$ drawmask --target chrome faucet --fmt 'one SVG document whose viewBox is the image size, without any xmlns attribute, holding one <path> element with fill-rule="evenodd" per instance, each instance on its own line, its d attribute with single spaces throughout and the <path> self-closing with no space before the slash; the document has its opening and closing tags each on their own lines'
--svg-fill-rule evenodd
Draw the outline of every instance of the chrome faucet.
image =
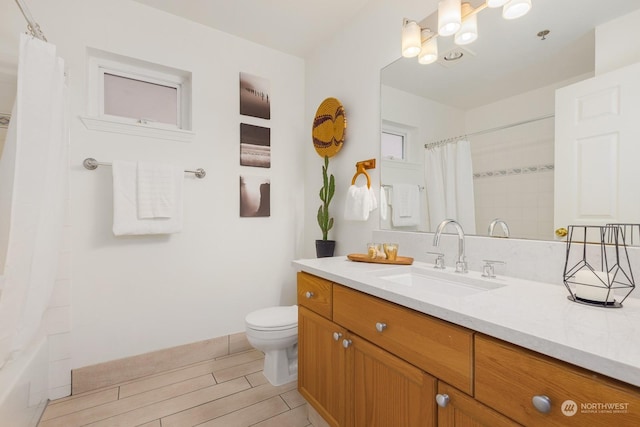
<svg viewBox="0 0 640 427">
<path fill-rule="evenodd" d="M 501 225 L 504 235 L 504 237 L 508 238 L 510 236 L 510 232 L 508 226 L 505 221 L 499 218 L 495 218 L 489 225 L 488 230 L 488 236 L 490 237 L 494 237 L 493 234 L 495 226 L 499 224 Z"/>
<path fill-rule="evenodd" d="M 452 219 L 445 219 L 438 226 L 434 235 L 433 246 L 438 246 L 439 244 L 440 237 L 443 231 L 448 224 L 453 224 L 457 230 L 458 236 L 458 257 L 456 263 L 456 267 L 455 271 L 459 273 L 468 273 L 467 263 L 465 258 L 464 239 L 464 232 L 460 224 L 456 221 Z"/>
</svg>

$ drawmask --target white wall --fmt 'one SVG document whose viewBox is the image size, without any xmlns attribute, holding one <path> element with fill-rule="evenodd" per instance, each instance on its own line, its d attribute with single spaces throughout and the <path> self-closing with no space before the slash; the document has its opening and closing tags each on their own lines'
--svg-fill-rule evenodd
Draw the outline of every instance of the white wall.
<svg viewBox="0 0 640 427">
<path fill-rule="evenodd" d="M 59 54 L 66 60 L 69 86 L 71 127 L 71 166 L 70 187 L 72 308 L 69 314 L 72 323 L 71 368 L 79 367 L 243 331 L 245 314 L 259 307 L 295 303 L 295 275 L 289 261 L 296 258 L 302 235 L 301 213 L 303 192 L 301 159 L 304 115 L 304 61 L 127 0 L 56 1 L 32 0 L 28 3 L 50 42 L 57 45 Z M 78 117 L 87 114 L 87 51 L 89 47 L 193 72 L 193 141 L 187 143 L 87 130 Z M 175 235 L 115 238 L 112 233 L 112 188 L 110 167 L 89 171 L 80 166 L 86 156 L 108 162 L 118 159 L 176 162 L 187 168 L 205 168 L 206 179 L 184 178 L 184 232 Z M 245 117 L 239 115 L 239 72 L 246 72 L 271 80 L 271 121 Z M 239 130 L 241 122 L 271 127 L 271 169 L 239 166 Z M 239 175 L 269 176 L 271 183 L 271 218 L 239 218 Z M 19 21 L 23 19 L 11 1 L 3 0 Z"/>
<path fill-rule="evenodd" d="M 640 61 L 640 46 L 637 42 L 640 38 L 640 9 L 629 14 L 596 27 L 596 42 L 595 57 L 596 75 L 608 72 Z"/>
<path fill-rule="evenodd" d="M 374 212 L 366 222 L 342 221 L 345 195 L 355 171 L 355 162 L 371 158 L 379 158 L 380 124 L 380 69 L 400 57 L 400 42 L 402 19 L 406 17 L 420 21 L 437 9 L 437 0 L 410 0 L 394 1 L 376 0 L 368 4 L 354 20 L 332 39 L 328 40 L 306 58 L 306 75 L 307 87 L 306 96 L 305 135 L 311 135 L 312 119 L 319 104 L 327 97 L 335 97 L 341 100 L 345 108 L 348 124 L 346 141 L 341 151 L 330 160 L 330 172 L 336 176 L 336 195 L 330 208 L 336 222 L 329 238 L 336 239 L 336 254 L 360 253 L 364 250 L 373 230 L 379 227 L 378 212 Z M 311 138 L 307 136 L 302 141 L 305 162 L 304 257 L 315 257 L 314 241 L 322 236 L 315 218 L 320 201 L 317 195 L 321 184 L 321 160 L 312 147 Z M 373 186 L 379 187 L 379 168 L 369 171 Z"/>
<path fill-rule="evenodd" d="M 64 2 L 75 11 L 71 15 L 57 2 L 39 16 L 56 17 L 48 38 L 58 43 L 70 69 L 72 100 L 71 210 L 74 224 L 73 249 L 73 367 L 77 367 L 243 331 L 245 314 L 259 307 L 295 303 L 295 276 L 289 262 L 296 257 L 298 233 L 298 209 L 302 202 L 300 158 L 304 97 L 304 61 L 129 1 L 104 1 Z M 87 131 L 76 117 L 85 113 L 86 46 L 193 72 L 193 142 L 184 143 Z M 183 233 L 167 236 L 116 238 L 111 234 L 112 210 L 111 172 L 107 167 L 90 172 L 79 166 L 86 156 L 108 161 L 115 159 L 138 159 L 179 162 L 187 168 L 203 168 L 208 172 L 205 180 L 185 178 Z M 239 130 L 241 122 L 271 127 L 271 169 L 240 167 L 239 162 Z M 261 76 L 271 81 L 271 121 L 239 116 L 239 72 Z M 239 177 L 240 173 L 271 178 L 271 218 L 239 218 Z"/>
</svg>

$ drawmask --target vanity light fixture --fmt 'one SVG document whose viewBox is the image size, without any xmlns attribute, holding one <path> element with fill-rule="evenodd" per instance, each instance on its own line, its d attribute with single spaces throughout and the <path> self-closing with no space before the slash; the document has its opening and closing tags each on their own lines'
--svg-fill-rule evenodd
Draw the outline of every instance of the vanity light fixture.
<svg viewBox="0 0 640 427">
<path fill-rule="evenodd" d="M 421 50 L 421 29 L 418 24 L 414 21 L 407 20 L 405 19 L 403 23 L 402 38 L 402 56 L 409 58 L 417 56 Z"/>
<path fill-rule="evenodd" d="M 462 22 L 461 0 L 441 0 L 438 5 L 438 34 L 441 36 L 450 36 L 456 33 L 460 29 Z"/>
<path fill-rule="evenodd" d="M 434 36 L 436 35 L 428 29 L 424 29 L 422 32 L 422 47 L 418 57 L 418 62 L 421 64 L 430 64 L 434 62 L 438 59 L 438 49 L 437 40 Z"/>
<path fill-rule="evenodd" d="M 404 19 L 402 31 L 402 56 L 408 58 L 417 56 L 420 64 L 429 64 L 435 62 L 438 56 L 437 37 L 454 35 L 454 42 L 458 45 L 465 45 L 474 42 L 478 37 L 477 14 L 485 9 L 503 7 L 502 15 L 504 19 L 516 19 L 528 13 L 532 6 L 531 0 L 487 0 L 474 9 L 470 3 L 459 0 L 441 0 L 438 5 L 438 29 L 436 34 L 427 29 L 422 29 L 416 21 Z"/>
</svg>

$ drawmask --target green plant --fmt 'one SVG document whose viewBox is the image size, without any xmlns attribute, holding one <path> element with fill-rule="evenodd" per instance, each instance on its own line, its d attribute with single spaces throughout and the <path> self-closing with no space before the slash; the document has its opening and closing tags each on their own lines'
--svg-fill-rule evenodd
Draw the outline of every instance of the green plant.
<svg viewBox="0 0 640 427">
<path fill-rule="evenodd" d="M 329 231 L 333 226 L 334 219 L 329 216 L 329 205 L 335 193 L 335 180 L 333 174 L 328 177 L 329 156 L 324 156 L 324 164 L 322 168 L 323 180 L 323 185 L 320 190 L 319 195 L 322 202 L 323 202 L 319 207 L 317 215 L 317 220 L 322 232 L 323 237 L 322 240 L 327 240 Z"/>
</svg>

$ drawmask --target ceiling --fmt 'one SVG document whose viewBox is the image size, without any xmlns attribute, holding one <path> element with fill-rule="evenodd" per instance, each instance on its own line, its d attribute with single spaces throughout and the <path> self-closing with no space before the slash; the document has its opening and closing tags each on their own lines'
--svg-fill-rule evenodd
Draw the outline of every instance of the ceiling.
<svg viewBox="0 0 640 427">
<path fill-rule="evenodd" d="M 593 0 L 533 0 L 533 7 L 529 14 L 512 22 L 501 18 L 499 9 L 487 9 L 478 13 L 479 39 L 468 47 L 461 62 L 446 65 L 442 60 L 435 64 L 420 66 L 415 58 L 401 58 L 382 72 L 384 84 L 459 108 L 470 108 L 591 72 L 594 68 L 594 27 L 640 7 L 639 0 L 609 0 L 605 2 Z M 335 33 L 375 0 L 326 0 L 320 1 L 286 0 L 133 0 L 138 2 L 216 29 L 295 56 L 304 57 L 324 40 Z M 449 38 L 439 37 L 440 56 L 452 49 L 457 48 Z M 421 21 L 421 27 L 435 27 L 437 12 L 427 17 L 411 17 Z M 538 31 L 549 29 L 550 33 L 544 41 L 536 36 Z M 469 0 L 475 8 L 485 0 Z"/>
<path fill-rule="evenodd" d="M 338 32 L 339 28 L 345 25 L 368 4 L 375 0 L 325 0 L 319 1 L 299 0 L 134 0 L 141 3 L 251 41 L 301 58 L 328 37 Z"/>
<path fill-rule="evenodd" d="M 511 21 L 503 20 L 499 9 L 485 9 L 478 14 L 478 39 L 467 47 L 462 60 L 454 63 L 437 62 L 429 65 L 419 65 L 416 58 L 401 58 L 382 71 L 383 84 L 448 105 L 463 109 L 472 108 L 578 76 L 593 72 L 595 64 L 594 47 L 596 26 L 640 8 L 640 0 L 609 0 L 605 2 L 592 0 L 532 0 L 532 10 L 522 18 Z M 440 58 L 450 49 L 459 48 L 452 42 L 451 38 L 438 37 Z M 421 27 L 435 28 L 437 17 L 436 13 L 421 21 Z M 550 32 L 544 40 L 537 36 L 538 32 L 547 28 Z M 472 4 L 477 5 L 482 0 L 472 0 Z"/>
</svg>

